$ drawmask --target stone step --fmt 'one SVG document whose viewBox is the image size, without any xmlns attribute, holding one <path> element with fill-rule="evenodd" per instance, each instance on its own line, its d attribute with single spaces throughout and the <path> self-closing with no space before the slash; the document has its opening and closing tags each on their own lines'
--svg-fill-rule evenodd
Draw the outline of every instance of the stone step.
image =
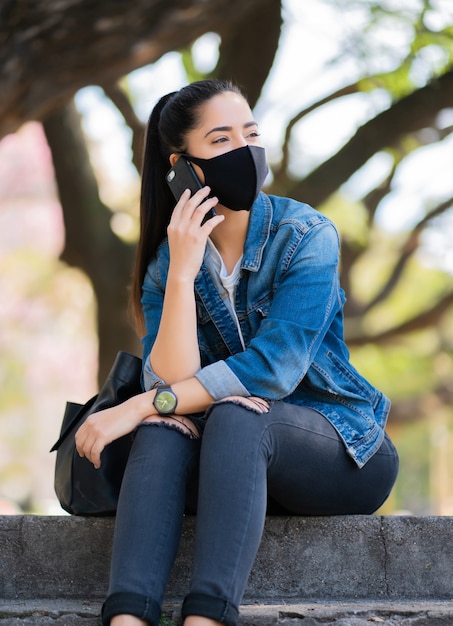
<svg viewBox="0 0 453 626">
<path fill-rule="evenodd" d="M 239 626 L 372 626 L 372 624 L 400 626 L 451 626 L 453 622 L 453 602 L 419 601 L 394 602 L 390 601 L 361 601 L 353 602 L 323 602 L 299 604 L 255 604 L 242 606 Z M 100 602 L 75 600 L 25 600 L 7 603 L 0 602 L 0 626 L 99 626 Z M 161 622 L 162 626 L 180 626 L 179 607 L 175 605 L 165 605 Z"/>
<path fill-rule="evenodd" d="M 241 626 L 368 626 L 373 622 L 398 626 L 453 626 L 453 517 L 340 516 L 311 518 L 293 517 L 267 517 L 262 543 L 244 595 L 244 605 L 241 609 Z M 114 520 L 96 518 L 21 516 L 0 516 L 0 626 L 26 625 L 33 626 L 99 626 L 99 610 L 107 590 L 109 563 Z M 186 517 L 180 549 L 168 586 L 163 624 L 178 625 L 179 605 L 189 586 L 195 519 Z"/>
<path fill-rule="evenodd" d="M 258 602 L 271 603 L 362 599 L 385 600 L 451 600 L 453 596 L 453 517 L 338 516 L 313 518 L 293 517 L 267 517 L 262 543 L 245 592 L 244 603 Z M 83 518 L 67 516 L 20 516 L 0 516 L 0 598 L 4 600 L 39 599 L 82 599 L 90 601 L 104 598 L 107 587 L 110 553 L 114 520 L 110 518 Z M 186 517 L 180 549 L 167 589 L 167 599 L 179 601 L 187 591 L 189 583 L 195 519 Z"/>
</svg>

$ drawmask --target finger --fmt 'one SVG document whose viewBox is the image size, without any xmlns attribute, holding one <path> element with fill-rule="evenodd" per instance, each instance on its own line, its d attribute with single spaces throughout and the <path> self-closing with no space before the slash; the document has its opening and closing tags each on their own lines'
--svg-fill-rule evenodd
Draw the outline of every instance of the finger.
<svg viewBox="0 0 453 626">
<path fill-rule="evenodd" d="M 225 218 L 225 216 L 223 215 L 215 215 L 215 216 L 207 220 L 206 221 L 201 227 L 206 232 L 206 236 L 209 236 L 216 226 L 222 222 Z"/>
<path fill-rule="evenodd" d="M 191 197 L 191 193 L 189 189 L 185 189 L 183 193 L 181 195 L 179 200 L 176 204 L 173 211 L 172 217 L 172 219 L 174 215 L 176 217 L 180 216 L 185 205 L 190 198 Z"/>
<path fill-rule="evenodd" d="M 76 448 L 80 457 L 84 457 L 93 464 L 96 468 L 100 467 L 100 455 L 105 445 L 97 439 L 85 426 L 85 423 L 77 432 L 75 436 Z"/>
<path fill-rule="evenodd" d="M 218 203 L 218 197 L 210 197 L 201 204 L 196 208 L 193 214 L 193 218 L 196 222 L 198 226 L 204 225 L 203 221 L 208 213 L 214 209 L 214 216 L 216 215 L 215 211 L 215 207 Z"/>
<path fill-rule="evenodd" d="M 204 186 L 195 193 L 192 197 L 197 203 L 197 205 L 201 204 L 209 195 L 212 189 L 208 186 Z"/>
<path fill-rule="evenodd" d="M 79 455 L 79 456 L 83 457 L 85 456 L 84 451 L 84 446 L 86 438 L 86 437 L 83 425 L 82 427 L 78 429 L 75 435 L 75 442 L 77 451 Z"/>
<path fill-rule="evenodd" d="M 208 197 L 211 190 L 207 185 L 199 190 L 192 196 L 188 198 L 186 197 L 180 199 L 181 204 L 175 214 L 177 218 L 178 216 L 183 219 L 191 220 L 194 215 L 200 207 L 206 202 L 211 201 Z M 218 200 L 214 203 L 217 204 Z"/>
<path fill-rule="evenodd" d="M 259 411 L 261 413 L 265 413 L 269 412 L 270 407 L 269 402 L 262 398 L 253 396 L 250 396 L 248 399 L 253 403 L 254 403 L 256 407 Z"/>
<path fill-rule="evenodd" d="M 83 452 L 83 456 L 94 465 L 97 470 L 100 466 L 100 455 L 104 447 L 104 446 L 99 440 L 95 438 L 91 438 L 86 441 L 84 445 Z"/>
<path fill-rule="evenodd" d="M 96 469 L 99 469 L 101 465 L 101 454 L 104 448 L 104 444 L 97 440 L 93 445 L 90 452 L 89 459 L 92 463 Z"/>
</svg>

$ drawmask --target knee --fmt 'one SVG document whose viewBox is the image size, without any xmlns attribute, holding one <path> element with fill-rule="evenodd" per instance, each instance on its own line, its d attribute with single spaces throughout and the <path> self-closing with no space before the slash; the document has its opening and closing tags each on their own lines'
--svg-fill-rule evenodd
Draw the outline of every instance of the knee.
<svg viewBox="0 0 453 626">
<path fill-rule="evenodd" d="M 224 439 L 231 435 L 232 439 L 237 441 L 238 435 L 243 436 L 251 437 L 254 431 L 261 431 L 264 421 L 261 412 L 242 402 L 242 398 L 228 398 L 213 404 L 209 412 L 205 429 L 204 437 L 217 435 Z"/>
<path fill-rule="evenodd" d="M 212 405 L 208 415 L 207 425 L 214 425 L 218 428 L 236 429 L 244 419 L 248 411 L 245 406 L 235 401 L 223 400 Z"/>
<path fill-rule="evenodd" d="M 242 467 L 244 463 L 253 465 L 253 459 L 262 454 L 267 457 L 268 443 L 268 431 L 265 417 L 243 406 L 230 402 L 222 402 L 214 406 L 207 420 L 202 439 L 202 467 L 206 467 L 205 463 L 212 464 L 216 467 L 221 466 L 230 470 L 234 467 Z"/>
<path fill-rule="evenodd" d="M 227 417 L 230 421 L 233 416 L 239 416 L 238 419 L 243 419 L 244 414 L 251 413 L 260 415 L 264 413 L 268 413 L 270 409 L 270 403 L 266 400 L 262 398 L 253 396 L 246 397 L 236 396 L 229 396 L 212 404 L 207 414 L 209 416 L 214 415 Z M 217 419 L 223 419 L 221 417 Z"/>
</svg>

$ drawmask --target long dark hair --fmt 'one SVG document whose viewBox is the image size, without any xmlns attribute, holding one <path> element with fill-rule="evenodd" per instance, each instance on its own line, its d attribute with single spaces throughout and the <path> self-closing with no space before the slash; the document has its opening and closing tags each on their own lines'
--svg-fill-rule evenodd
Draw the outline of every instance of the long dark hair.
<svg viewBox="0 0 453 626">
<path fill-rule="evenodd" d="M 165 180 L 165 176 L 170 167 L 169 158 L 172 153 L 185 151 L 186 134 L 198 125 L 201 106 L 218 94 L 231 91 L 242 95 L 240 89 L 231 82 L 211 79 L 191 83 L 180 90 L 163 96 L 157 103 L 152 111 L 148 121 L 144 149 L 141 180 L 140 221 L 140 234 L 136 254 L 132 280 L 131 299 L 132 312 L 139 335 L 144 333 L 144 319 L 141 305 L 142 287 L 148 264 L 155 255 L 159 246 L 166 236 L 166 232 L 175 203 L 173 196 Z"/>
</svg>

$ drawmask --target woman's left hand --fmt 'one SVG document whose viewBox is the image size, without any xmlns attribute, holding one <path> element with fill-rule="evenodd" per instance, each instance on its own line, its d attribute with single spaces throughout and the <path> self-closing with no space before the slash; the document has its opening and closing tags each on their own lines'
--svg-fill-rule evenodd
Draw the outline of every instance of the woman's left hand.
<svg viewBox="0 0 453 626">
<path fill-rule="evenodd" d="M 221 399 L 220 402 L 227 402 L 229 401 L 242 406 L 248 408 L 257 413 L 269 413 L 270 405 L 268 401 L 262 398 L 254 396 L 229 396 Z"/>
</svg>

